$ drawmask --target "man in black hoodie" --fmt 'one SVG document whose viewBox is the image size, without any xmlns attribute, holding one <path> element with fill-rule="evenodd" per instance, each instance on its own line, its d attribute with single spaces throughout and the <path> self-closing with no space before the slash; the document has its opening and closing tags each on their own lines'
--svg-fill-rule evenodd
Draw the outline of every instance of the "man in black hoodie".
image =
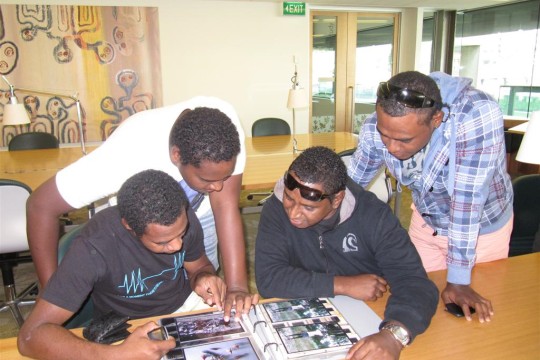
<svg viewBox="0 0 540 360">
<path fill-rule="evenodd" d="M 426 330 L 437 307 L 438 289 L 427 277 L 419 256 L 408 235 L 388 206 L 348 178 L 346 167 L 339 156 L 329 149 L 322 147 L 313 147 L 306 150 L 293 161 L 283 178 L 278 181 L 274 190 L 274 195 L 264 206 L 260 220 L 256 244 L 255 264 L 257 288 L 262 296 L 286 298 L 349 296 L 361 300 L 374 301 L 383 296 L 389 287 L 391 292 L 379 332 L 362 339 L 350 349 L 348 358 L 376 359 L 398 359 L 403 348 L 419 334 Z"/>
</svg>

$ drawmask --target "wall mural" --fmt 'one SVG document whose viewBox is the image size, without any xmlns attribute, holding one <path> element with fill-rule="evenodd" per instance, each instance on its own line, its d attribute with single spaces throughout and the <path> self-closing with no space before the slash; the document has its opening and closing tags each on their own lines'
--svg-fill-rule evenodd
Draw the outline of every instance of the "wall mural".
<svg viewBox="0 0 540 360">
<path fill-rule="evenodd" d="M 133 7 L 50 5 L 0 5 L 0 74 L 5 76 L 14 87 L 71 95 L 78 94 L 82 107 L 85 141 L 103 141 L 113 132 L 123 119 L 139 111 L 162 106 L 162 89 L 160 59 L 158 9 L 154 7 Z M 21 90 L 15 92 L 19 102 L 24 104 L 31 118 L 31 125 L 2 126 L 0 146 L 6 147 L 13 136 L 28 131 L 48 132 L 54 134 L 62 144 L 80 142 L 75 101 L 68 98 L 27 93 Z M 9 100 L 9 86 L 0 78 L 0 120 L 3 119 L 3 107 Z"/>
</svg>

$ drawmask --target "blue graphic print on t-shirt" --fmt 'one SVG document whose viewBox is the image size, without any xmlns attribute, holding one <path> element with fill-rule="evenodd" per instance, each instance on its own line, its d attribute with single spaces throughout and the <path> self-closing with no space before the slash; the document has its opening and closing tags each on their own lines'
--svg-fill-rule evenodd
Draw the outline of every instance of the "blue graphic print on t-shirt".
<svg viewBox="0 0 540 360">
<path fill-rule="evenodd" d="M 125 292 L 124 298 L 136 298 L 153 295 L 166 279 L 163 275 L 172 271 L 174 276 L 169 280 L 174 280 L 179 274 L 180 270 L 183 270 L 183 266 L 185 254 L 185 250 L 183 250 L 173 256 L 175 262 L 171 268 L 167 268 L 157 274 L 150 275 L 145 277 L 141 273 L 141 269 L 139 268 L 132 270 L 130 274 L 125 274 L 124 279 L 122 284 L 117 287 L 124 288 Z"/>
</svg>

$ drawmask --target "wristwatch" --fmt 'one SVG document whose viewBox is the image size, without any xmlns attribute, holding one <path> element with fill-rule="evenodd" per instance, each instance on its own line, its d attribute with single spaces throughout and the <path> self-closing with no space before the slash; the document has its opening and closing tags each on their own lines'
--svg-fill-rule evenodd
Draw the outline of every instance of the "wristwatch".
<svg viewBox="0 0 540 360">
<path fill-rule="evenodd" d="M 403 327 L 395 323 L 388 322 L 384 322 L 386 323 L 381 324 L 380 330 L 386 330 L 390 332 L 396 340 L 400 343 L 405 347 L 410 343 L 411 339 L 411 338 L 408 331 Z"/>
</svg>

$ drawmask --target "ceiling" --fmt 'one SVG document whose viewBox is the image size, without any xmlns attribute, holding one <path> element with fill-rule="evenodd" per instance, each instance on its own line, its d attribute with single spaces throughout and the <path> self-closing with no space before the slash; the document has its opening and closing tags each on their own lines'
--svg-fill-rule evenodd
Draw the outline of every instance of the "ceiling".
<svg viewBox="0 0 540 360">
<path fill-rule="evenodd" d="M 520 1 L 512 0 L 432 0 L 289 0 L 304 2 L 311 6 L 315 6 L 319 7 L 324 6 L 334 7 L 338 6 L 347 7 L 362 7 L 385 8 L 404 8 L 411 7 L 416 8 L 420 7 L 430 9 L 464 10 L 499 5 L 518 2 Z M 249 0 L 252 1 L 282 3 L 282 0 Z M 233 0 L 236 1 L 241 1 L 245 2 L 247 0 Z"/>
</svg>

